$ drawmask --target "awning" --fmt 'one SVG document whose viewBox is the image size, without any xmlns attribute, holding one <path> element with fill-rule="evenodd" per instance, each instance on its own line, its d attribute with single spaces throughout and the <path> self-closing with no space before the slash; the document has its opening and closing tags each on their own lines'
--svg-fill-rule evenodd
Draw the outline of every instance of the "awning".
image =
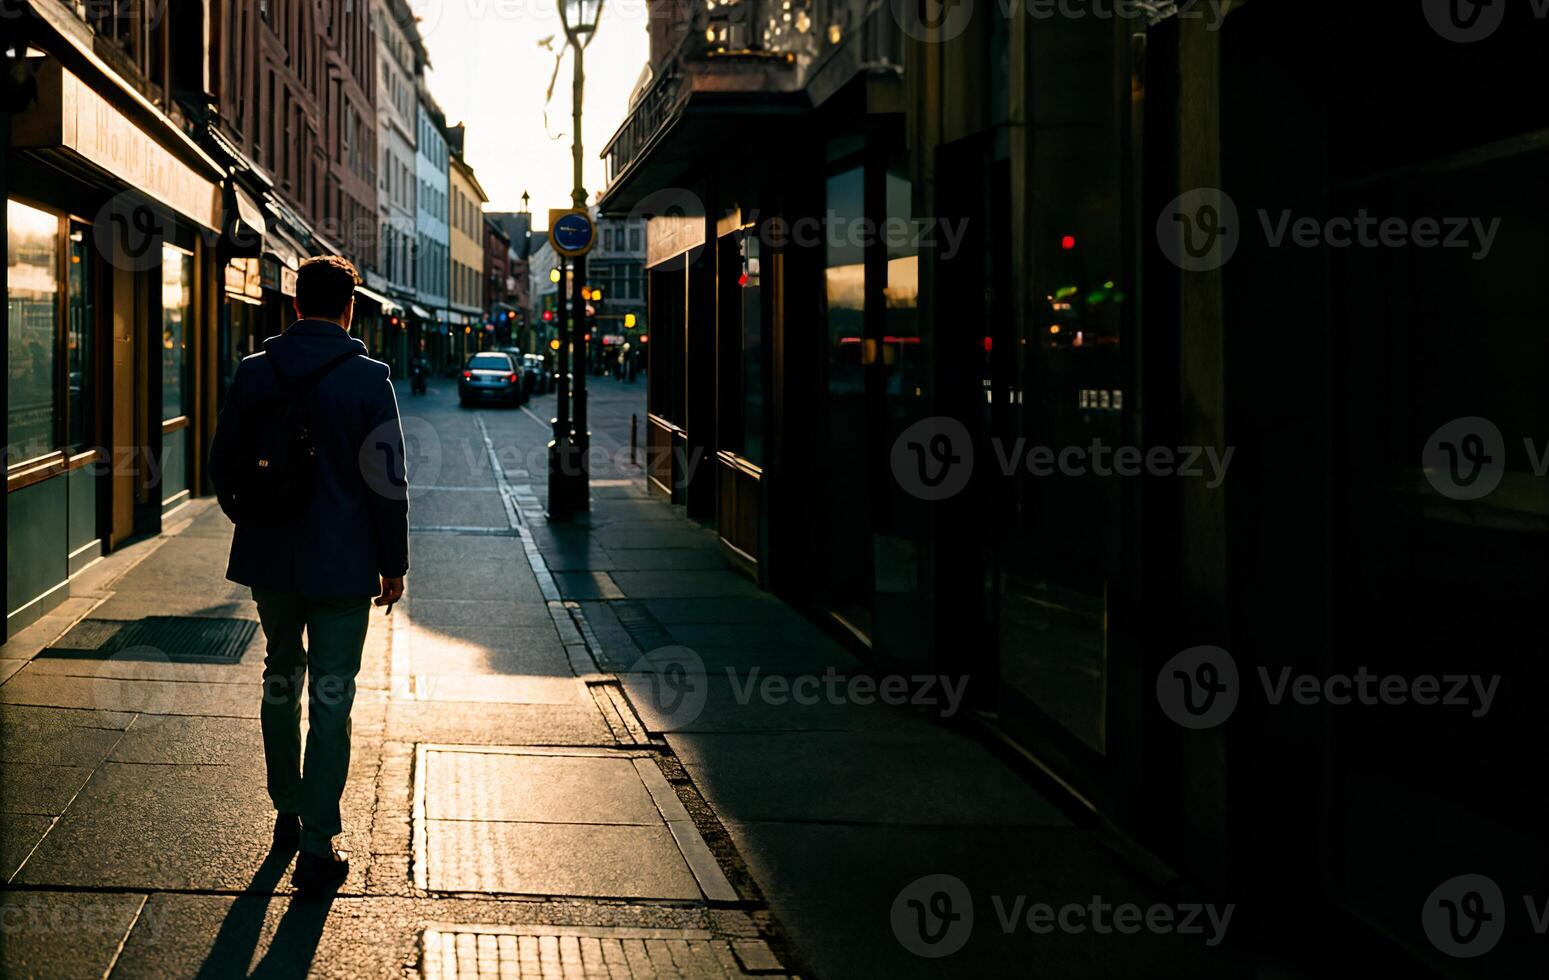
<svg viewBox="0 0 1549 980">
<path fill-rule="evenodd" d="M 272 255 L 280 264 L 293 271 L 298 270 L 301 259 L 307 256 L 307 250 L 288 235 L 279 224 L 269 226 L 264 242 L 264 253 Z"/>
<path fill-rule="evenodd" d="M 402 307 L 391 299 L 363 285 L 356 287 L 356 292 L 378 305 L 384 313 L 402 312 Z"/>
<path fill-rule="evenodd" d="M 259 255 L 268 230 L 261 206 L 246 190 L 234 184 L 229 184 L 226 205 L 226 234 L 234 255 L 255 256 Z"/>
<path fill-rule="evenodd" d="M 422 320 L 429 320 L 433 319 L 431 313 L 420 305 L 411 303 L 408 310 L 416 317 Z"/>
</svg>

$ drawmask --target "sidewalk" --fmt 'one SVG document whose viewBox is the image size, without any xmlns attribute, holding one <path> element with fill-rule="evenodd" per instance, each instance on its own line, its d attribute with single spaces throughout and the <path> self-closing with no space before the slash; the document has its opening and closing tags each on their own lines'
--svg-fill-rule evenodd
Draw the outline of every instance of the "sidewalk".
<svg viewBox="0 0 1549 980">
<path fill-rule="evenodd" d="M 878 679 L 827 634 L 722 561 L 714 533 L 634 484 L 596 488 L 588 526 L 549 526 L 533 534 L 566 599 L 574 600 L 590 628 L 596 661 L 622 678 L 631 703 L 726 835 L 720 853 L 732 850 L 750 875 L 744 895 L 766 902 L 783 931 L 792 961 L 819 977 L 886 976 L 1202 977 L 1236 975 L 1219 950 L 1207 949 L 1199 936 L 1031 934 L 1023 921 L 1002 922 L 1037 904 L 1166 904 L 1180 901 L 1141 881 L 1102 846 L 1096 829 L 1076 825 L 976 739 L 933 720 L 924 709 L 881 704 Z M 948 958 L 915 955 L 901 938 L 938 924 L 920 920 L 911 898 L 928 909 L 933 895 L 965 889 L 954 911 L 971 919 L 971 940 Z M 894 699 L 947 699 L 934 678 L 895 678 Z"/>
<path fill-rule="evenodd" d="M 164 536 L 116 552 L 78 578 L 68 603 L 0 649 L 0 976 L 822 976 L 1228 976 L 1201 936 L 1032 931 L 1025 921 L 1033 905 L 1176 902 L 1142 883 L 980 743 L 913 708 L 869 703 L 868 671 L 822 631 L 723 563 L 713 533 L 649 495 L 627 461 L 597 474 L 589 523 L 551 526 L 542 519 L 544 403 L 525 411 L 460 411 L 449 388 L 404 403 L 406 427 L 428 434 L 431 460 L 416 475 L 408 598 L 389 616 L 373 611 L 354 710 L 354 757 L 342 807 L 351 877 L 331 900 L 292 898 L 288 854 L 271 855 L 258 716 L 263 639 L 248 591 L 223 579 L 231 526 L 208 499 L 185 506 Z M 597 442 L 617 447 L 643 387 L 596 385 L 593 406 Z"/>
</svg>

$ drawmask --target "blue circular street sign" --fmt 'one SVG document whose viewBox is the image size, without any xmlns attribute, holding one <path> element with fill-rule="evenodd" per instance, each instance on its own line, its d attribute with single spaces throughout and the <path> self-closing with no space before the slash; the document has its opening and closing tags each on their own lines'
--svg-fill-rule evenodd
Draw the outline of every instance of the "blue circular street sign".
<svg viewBox="0 0 1549 980">
<path fill-rule="evenodd" d="M 584 254 L 590 250 L 595 238 L 595 228 L 588 214 L 584 211 L 570 211 L 558 216 L 551 222 L 550 237 L 555 250 L 561 254 L 571 256 Z"/>
</svg>

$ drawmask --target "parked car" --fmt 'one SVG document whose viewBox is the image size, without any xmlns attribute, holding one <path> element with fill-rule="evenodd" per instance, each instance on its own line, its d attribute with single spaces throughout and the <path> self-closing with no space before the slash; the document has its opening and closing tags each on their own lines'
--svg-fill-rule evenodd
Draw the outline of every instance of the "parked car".
<svg viewBox="0 0 1549 980">
<path fill-rule="evenodd" d="M 510 354 L 490 351 L 473 354 L 466 363 L 459 379 L 459 400 L 465 406 L 479 401 L 492 400 L 504 401 L 514 405 L 523 402 L 523 383 L 522 370 Z"/>
<path fill-rule="evenodd" d="M 551 392 L 554 386 L 551 374 L 544 357 L 538 354 L 526 354 L 524 358 L 525 368 L 532 380 L 531 393 L 546 394 Z"/>
</svg>

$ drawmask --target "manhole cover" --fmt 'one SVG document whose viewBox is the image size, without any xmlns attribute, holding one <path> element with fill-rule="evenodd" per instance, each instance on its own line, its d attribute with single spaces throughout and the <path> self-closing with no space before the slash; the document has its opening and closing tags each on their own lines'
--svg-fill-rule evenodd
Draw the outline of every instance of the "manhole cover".
<svg viewBox="0 0 1549 980">
<path fill-rule="evenodd" d="M 41 654 L 58 658 L 102 659 L 133 650 L 155 651 L 167 661 L 193 663 L 230 663 L 238 661 L 258 630 L 258 623 L 248 619 L 184 617 L 148 617 L 138 620 L 83 619 Z"/>
<path fill-rule="evenodd" d="M 598 977 L 669 978 L 729 978 L 778 975 L 786 972 L 775 954 L 762 939 L 715 939 L 708 931 L 613 927 L 569 927 L 477 925 L 437 925 L 424 930 L 421 942 L 421 974 L 436 980 L 482 977 L 517 978 Z"/>
</svg>

